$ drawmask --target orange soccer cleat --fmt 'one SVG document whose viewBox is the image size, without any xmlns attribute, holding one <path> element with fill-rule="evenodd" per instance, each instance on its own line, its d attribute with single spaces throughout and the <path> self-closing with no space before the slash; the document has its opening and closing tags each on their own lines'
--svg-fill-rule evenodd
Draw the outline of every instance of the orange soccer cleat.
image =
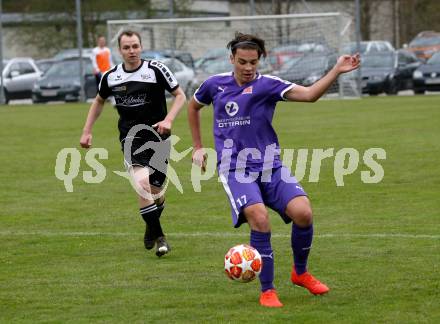
<svg viewBox="0 0 440 324">
<path fill-rule="evenodd" d="M 270 289 L 261 293 L 260 298 L 260 303 L 262 306 L 269 307 L 282 307 L 283 305 L 279 300 L 275 289 Z"/>
<path fill-rule="evenodd" d="M 326 293 L 330 290 L 326 285 L 322 283 L 314 277 L 308 272 L 302 273 L 304 274 L 298 275 L 296 274 L 295 267 L 292 268 L 291 276 L 291 280 L 294 285 L 300 286 L 306 288 L 311 293 L 315 295 L 322 295 Z"/>
</svg>

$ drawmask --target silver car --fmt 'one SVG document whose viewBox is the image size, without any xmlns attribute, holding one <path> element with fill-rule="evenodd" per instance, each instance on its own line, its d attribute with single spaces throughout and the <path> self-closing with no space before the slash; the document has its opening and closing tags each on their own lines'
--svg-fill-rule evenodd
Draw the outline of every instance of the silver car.
<svg viewBox="0 0 440 324">
<path fill-rule="evenodd" d="M 7 103 L 11 100 L 16 99 L 26 99 L 32 97 L 32 90 L 35 83 L 40 77 L 42 73 L 37 66 L 32 58 L 14 58 L 6 62 L 3 71 L 4 91 L 5 103 Z"/>
<path fill-rule="evenodd" d="M 387 41 L 377 40 L 370 41 L 360 41 L 360 54 L 371 54 L 379 52 L 394 52 L 395 50 L 391 43 Z M 356 42 L 351 42 L 343 45 L 341 52 L 344 54 L 355 54 L 357 51 L 357 46 Z"/>
<path fill-rule="evenodd" d="M 194 78 L 195 74 L 194 70 L 183 63 L 180 60 L 171 58 L 162 58 L 158 59 L 165 64 L 169 68 L 176 78 L 180 86 L 184 92 L 188 95 L 188 90 Z"/>
</svg>

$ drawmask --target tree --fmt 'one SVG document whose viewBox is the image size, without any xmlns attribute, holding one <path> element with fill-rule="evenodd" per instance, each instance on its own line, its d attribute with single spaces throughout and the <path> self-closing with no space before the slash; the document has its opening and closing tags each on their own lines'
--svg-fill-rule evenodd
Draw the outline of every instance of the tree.
<svg viewBox="0 0 440 324">
<path fill-rule="evenodd" d="M 402 43 L 408 43 L 420 32 L 426 30 L 434 30 L 440 32 L 440 20 L 438 19 L 440 10 L 440 2 L 437 0 L 399 0 L 399 21 L 400 39 Z"/>
<path fill-rule="evenodd" d="M 76 14 L 75 1 L 43 0 L 3 0 L 3 13 L 19 13 L 21 19 L 13 23 L 6 24 L 5 27 L 20 28 L 19 32 L 14 33 L 14 41 L 18 42 L 37 49 L 45 57 L 50 57 L 61 49 L 68 48 L 73 48 L 77 46 L 76 22 Z M 106 34 L 106 21 L 110 19 L 145 19 L 154 17 L 166 10 L 158 8 L 163 1 L 145 0 L 97 0 L 89 1 L 81 0 L 81 14 L 83 31 L 83 47 L 93 47 L 99 34 Z M 192 0 L 185 0 L 181 1 L 174 1 L 174 8 L 175 16 L 188 15 Z"/>
</svg>

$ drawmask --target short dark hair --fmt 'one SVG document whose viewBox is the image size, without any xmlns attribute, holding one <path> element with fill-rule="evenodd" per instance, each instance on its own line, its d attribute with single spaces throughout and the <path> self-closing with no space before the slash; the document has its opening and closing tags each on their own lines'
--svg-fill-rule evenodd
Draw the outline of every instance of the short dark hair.
<svg viewBox="0 0 440 324">
<path fill-rule="evenodd" d="M 245 49 L 252 49 L 257 50 L 259 59 L 261 56 L 266 57 L 267 53 L 265 47 L 265 41 L 257 36 L 250 34 L 244 34 L 240 32 L 236 32 L 234 39 L 227 44 L 227 48 L 231 50 L 233 56 L 238 48 Z"/>
<path fill-rule="evenodd" d="M 142 45 L 142 40 L 140 34 L 138 32 L 130 30 L 125 30 L 120 33 L 118 37 L 118 45 L 120 49 L 120 44 L 122 36 L 126 36 L 131 37 L 134 35 L 138 38 L 141 45 Z"/>
</svg>

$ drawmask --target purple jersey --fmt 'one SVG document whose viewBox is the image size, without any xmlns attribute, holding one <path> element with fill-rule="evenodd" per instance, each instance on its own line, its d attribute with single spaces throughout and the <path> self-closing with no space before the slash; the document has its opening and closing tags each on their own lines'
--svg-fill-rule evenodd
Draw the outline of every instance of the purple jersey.
<svg viewBox="0 0 440 324">
<path fill-rule="evenodd" d="M 194 95 L 195 100 L 202 105 L 212 104 L 214 108 L 214 138 L 218 161 L 217 165 L 220 173 L 226 171 L 247 167 L 257 171 L 281 166 L 279 142 L 272 125 L 272 121 L 277 101 L 284 100 L 283 94 L 296 85 L 273 76 L 257 74 L 254 80 L 242 86 L 238 85 L 232 72 L 211 76 L 197 90 Z"/>
</svg>

